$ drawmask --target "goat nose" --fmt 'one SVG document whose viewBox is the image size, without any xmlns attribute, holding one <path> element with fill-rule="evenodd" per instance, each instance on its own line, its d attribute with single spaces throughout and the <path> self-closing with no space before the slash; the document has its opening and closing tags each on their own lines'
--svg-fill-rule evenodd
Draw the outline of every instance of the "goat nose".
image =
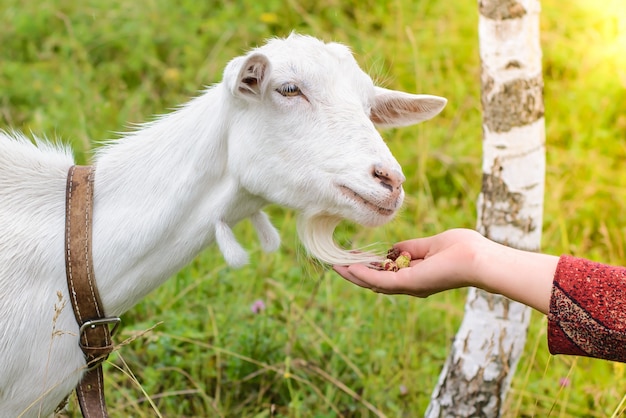
<svg viewBox="0 0 626 418">
<path fill-rule="evenodd" d="M 391 191 L 399 189 L 402 184 L 406 179 L 404 175 L 400 171 L 396 169 L 391 169 L 378 164 L 373 167 L 373 176 L 380 181 L 381 185 Z"/>
</svg>

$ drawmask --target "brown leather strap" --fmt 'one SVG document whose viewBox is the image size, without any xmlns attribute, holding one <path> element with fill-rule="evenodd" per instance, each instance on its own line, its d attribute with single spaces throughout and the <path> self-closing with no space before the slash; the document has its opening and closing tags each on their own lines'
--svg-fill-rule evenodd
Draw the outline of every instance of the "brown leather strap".
<svg viewBox="0 0 626 418">
<path fill-rule="evenodd" d="M 81 381 L 76 388 L 76 392 L 82 414 L 86 418 L 107 418 L 108 416 L 104 393 L 104 386 L 102 365 L 100 364 L 95 367 L 88 370 Z"/>
<path fill-rule="evenodd" d="M 72 166 L 68 172 L 66 196 L 66 219 L 65 242 L 66 275 L 71 302 L 77 322 L 80 328 L 79 343 L 86 358 L 88 369 L 76 390 L 83 417 L 89 418 L 108 418 L 104 397 L 102 368 L 101 364 L 114 349 L 109 326 L 119 324 L 119 318 L 107 318 L 104 313 L 96 284 L 91 254 L 93 199 L 93 167 L 85 166 Z"/>
</svg>

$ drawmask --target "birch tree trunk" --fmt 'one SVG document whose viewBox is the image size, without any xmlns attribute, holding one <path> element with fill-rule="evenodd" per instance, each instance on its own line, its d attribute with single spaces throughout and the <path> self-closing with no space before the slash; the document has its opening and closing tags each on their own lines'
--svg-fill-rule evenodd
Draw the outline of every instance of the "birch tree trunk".
<svg viewBox="0 0 626 418">
<path fill-rule="evenodd" d="M 479 39 L 481 62 L 481 95 L 483 110 L 483 183 L 478 202 L 477 230 L 490 239 L 517 248 L 534 251 L 539 250 L 541 234 L 545 167 L 545 135 L 541 54 L 539 27 L 540 4 L 538 0 L 479 0 Z M 530 308 L 513 301 L 472 288 L 468 293 L 463 320 L 432 396 L 426 417 L 500 417 L 503 411 L 504 400 L 524 346 L 531 312 Z"/>
</svg>

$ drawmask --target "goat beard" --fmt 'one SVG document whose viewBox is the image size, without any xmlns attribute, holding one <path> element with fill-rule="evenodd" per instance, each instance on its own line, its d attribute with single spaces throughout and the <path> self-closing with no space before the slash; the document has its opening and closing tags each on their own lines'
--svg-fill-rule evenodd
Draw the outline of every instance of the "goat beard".
<svg viewBox="0 0 626 418">
<path fill-rule="evenodd" d="M 382 262 L 383 258 L 381 255 L 359 249 L 351 250 L 344 249 L 337 245 L 333 237 L 334 232 L 336 228 L 342 220 L 341 217 L 324 214 L 301 214 L 298 219 L 297 227 L 300 240 L 310 255 L 319 260 L 325 263 L 336 265 L 363 264 L 372 265 Z"/>
</svg>

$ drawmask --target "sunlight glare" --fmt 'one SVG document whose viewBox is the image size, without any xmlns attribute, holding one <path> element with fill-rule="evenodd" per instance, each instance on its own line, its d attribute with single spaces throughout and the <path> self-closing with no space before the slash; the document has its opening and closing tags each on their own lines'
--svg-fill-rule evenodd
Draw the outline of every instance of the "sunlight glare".
<svg viewBox="0 0 626 418">
<path fill-rule="evenodd" d="M 605 1 L 591 0 L 576 0 L 581 9 L 588 13 L 595 32 L 593 37 L 594 43 L 593 47 L 599 58 L 613 61 L 616 64 L 622 78 L 626 77 L 626 5 L 623 0 L 609 0 Z"/>
</svg>

